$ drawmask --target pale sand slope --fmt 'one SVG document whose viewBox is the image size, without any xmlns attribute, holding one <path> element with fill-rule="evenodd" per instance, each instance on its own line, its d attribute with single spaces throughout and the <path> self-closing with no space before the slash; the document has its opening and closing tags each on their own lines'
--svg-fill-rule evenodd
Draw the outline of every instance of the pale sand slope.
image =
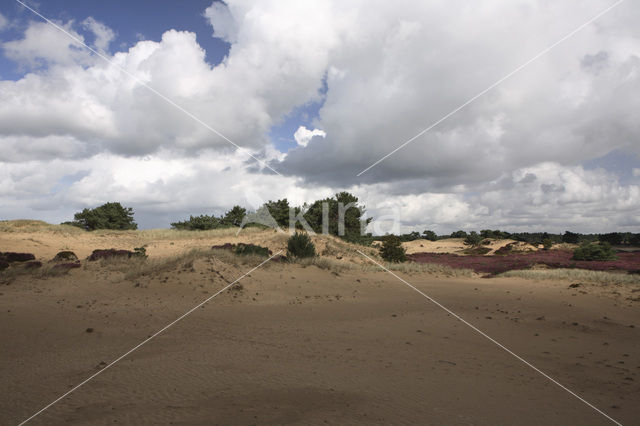
<svg viewBox="0 0 640 426">
<path fill-rule="evenodd" d="M 339 275 L 314 267 L 272 263 L 242 280 L 243 290 L 224 293 L 42 414 L 32 424 L 296 424 L 607 424 L 606 419 L 386 273 L 350 271 Z M 67 275 L 44 280 L 22 276 L 0 289 L 0 333 L 3 343 L 0 353 L 0 423 L 17 424 L 99 369 L 101 360 L 108 363 L 249 269 L 253 265 L 231 265 L 215 257 L 201 259 L 177 269 L 127 281 L 119 271 L 127 265 L 91 263 Z M 634 424 L 640 416 L 640 316 L 638 305 L 601 288 L 583 286 L 576 291 L 559 282 L 534 282 L 511 279 L 437 279 L 422 274 L 405 278 L 624 424 Z"/>
<path fill-rule="evenodd" d="M 470 247 L 464 244 L 464 238 L 452 238 L 434 241 L 431 241 L 422 239 L 401 243 L 406 250 L 407 254 L 426 252 L 433 253 L 450 253 L 463 254 L 462 251 Z M 514 244 L 514 250 L 525 251 L 535 251 L 538 247 L 526 243 L 508 239 L 502 239 L 498 240 L 491 240 L 491 244 L 483 246 L 492 249 L 486 255 L 492 255 L 497 250 L 509 244 Z"/>
<path fill-rule="evenodd" d="M 165 258 L 178 255 L 193 249 L 208 249 L 215 245 L 246 243 L 251 243 L 267 247 L 274 253 L 281 251 L 286 254 L 288 234 L 269 229 L 246 228 L 238 232 L 238 228 L 207 231 L 181 231 L 164 229 L 137 231 L 111 231 L 107 230 L 88 232 L 73 227 L 50 225 L 37 221 L 0 221 L 0 251 L 25 252 L 34 254 L 39 261 L 48 262 L 59 252 L 65 250 L 73 251 L 80 259 L 85 259 L 96 249 L 106 249 L 110 248 L 132 250 L 136 247 L 144 246 L 150 258 Z M 377 255 L 376 249 L 349 244 L 338 238 L 326 235 L 318 235 L 313 237 L 317 253 L 337 261 L 361 263 L 367 262 L 355 250 L 360 250 L 370 255 Z"/>
</svg>

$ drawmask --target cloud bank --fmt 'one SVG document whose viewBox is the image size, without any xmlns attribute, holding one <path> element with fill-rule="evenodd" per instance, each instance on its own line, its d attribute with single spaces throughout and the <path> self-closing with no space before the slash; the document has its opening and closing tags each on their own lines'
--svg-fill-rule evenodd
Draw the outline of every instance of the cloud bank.
<svg viewBox="0 0 640 426">
<path fill-rule="evenodd" d="M 212 35 L 229 43 L 230 48 L 222 63 L 209 65 L 194 33 L 167 29 L 160 41 L 142 40 L 122 51 L 110 51 L 118 32 L 92 16 L 58 24 L 110 58 L 111 64 L 90 53 L 51 26 L 34 21 L 27 24 L 20 37 L 2 42 L 2 53 L 25 72 L 21 79 L 0 81 L 0 216 L 63 219 L 81 207 L 116 200 L 134 205 L 147 226 L 160 226 L 185 215 L 223 210 L 236 203 L 247 204 L 248 194 L 260 194 L 264 200 L 288 197 L 300 204 L 346 188 L 362 198 L 374 218 L 400 214 L 402 230 L 427 227 L 444 233 L 459 228 L 484 228 L 601 231 L 620 229 L 637 230 L 640 225 L 640 175 L 628 169 L 629 181 L 621 182 L 618 171 L 584 165 L 615 150 L 637 159 L 640 148 L 640 72 L 640 6 L 625 2 L 477 100 L 359 177 L 358 173 L 610 5 L 606 1 L 550 2 L 529 0 L 476 2 L 457 0 L 453 2 L 345 2 L 243 1 L 215 2 L 201 14 L 212 26 Z M 277 153 L 268 134 L 296 108 L 323 102 L 311 130 L 302 125 L 291 137 L 298 144 L 287 153 Z M 146 88 L 147 84 L 228 138 L 266 161 L 284 176 L 272 175 L 230 144 Z"/>
</svg>

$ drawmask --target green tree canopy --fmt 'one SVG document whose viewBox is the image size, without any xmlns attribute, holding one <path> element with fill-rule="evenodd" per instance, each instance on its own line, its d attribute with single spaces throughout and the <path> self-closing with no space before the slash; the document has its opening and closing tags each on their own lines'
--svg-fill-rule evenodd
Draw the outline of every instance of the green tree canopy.
<svg viewBox="0 0 640 426">
<path fill-rule="evenodd" d="M 132 208 L 128 207 L 124 207 L 118 202 L 110 202 L 96 208 L 91 209 L 85 208 L 81 212 L 74 214 L 74 222 L 67 222 L 67 224 L 80 227 L 90 231 L 100 229 L 127 230 L 133 230 L 137 229 L 137 225 L 134 220 L 134 212 Z"/>
<path fill-rule="evenodd" d="M 323 233 L 323 213 L 326 217 L 326 230 L 329 234 L 340 236 L 349 241 L 357 241 L 363 236 L 361 227 L 364 228 L 371 220 L 371 218 L 363 219 L 365 211 L 364 205 L 361 205 L 357 197 L 347 192 L 341 192 L 332 197 L 316 201 L 309 206 L 303 214 L 304 218 L 315 233 Z M 342 221 L 344 228 L 342 229 L 340 221 L 342 215 Z M 322 208 L 326 209 L 324 213 Z"/>
<path fill-rule="evenodd" d="M 450 236 L 450 238 L 465 238 L 467 237 L 467 233 L 463 230 L 457 230 L 459 231 L 452 232 Z"/>
<path fill-rule="evenodd" d="M 433 231 L 429 230 L 425 230 L 422 234 L 424 239 L 426 239 L 430 241 L 436 241 L 438 237 L 437 238 L 437 234 Z"/>
<path fill-rule="evenodd" d="M 236 204 L 232 209 L 225 213 L 224 217 L 222 219 L 222 223 L 226 225 L 235 226 L 241 226 L 242 221 L 246 214 L 246 209 Z"/>
</svg>

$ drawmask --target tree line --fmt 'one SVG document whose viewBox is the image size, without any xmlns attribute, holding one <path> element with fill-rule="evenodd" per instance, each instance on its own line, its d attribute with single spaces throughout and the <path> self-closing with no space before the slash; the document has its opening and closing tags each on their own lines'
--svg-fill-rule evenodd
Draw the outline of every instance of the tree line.
<svg viewBox="0 0 640 426">
<path fill-rule="evenodd" d="M 357 197 L 347 192 L 339 192 L 333 196 L 300 206 L 292 206 L 286 198 L 274 201 L 269 200 L 253 212 L 239 205 L 233 206 L 230 210 L 219 216 L 213 215 L 205 215 L 191 216 L 186 220 L 170 223 L 172 229 L 196 231 L 249 226 L 264 227 L 279 227 L 288 231 L 291 222 L 297 230 L 310 230 L 316 233 L 327 233 L 338 236 L 348 241 L 360 243 L 370 243 L 373 239 L 372 235 L 363 231 L 373 218 L 365 218 L 365 207 Z M 63 224 L 80 227 L 88 231 L 99 229 L 115 229 L 126 230 L 137 229 L 132 208 L 123 206 L 117 202 L 112 202 L 93 209 L 85 209 L 74 215 L 74 220 Z"/>
<path fill-rule="evenodd" d="M 566 231 L 562 234 L 556 234 L 545 232 L 517 232 L 513 233 L 499 230 L 490 230 L 486 229 L 478 232 L 474 231 L 468 232 L 461 230 L 455 231 L 450 234 L 438 235 L 433 230 L 426 230 L 421 233 L 417 231 L 396 235 L 400 241 L 404 242 L 422 239 L 433 241 L 450 238 L 463 238 L 471 243 L 476 240 L 491 239 L 510 239 L 536 245 L 548 243 L 555 244 L 564 243 L 577 244 L 597 242 L 606 242 L 615 246 L 640 246 L 640 233 L 620 232 L 616 232 L 597 234 L 585 234 Z M 385 236 L 375 236 L 374 240 L 384 241 Z"/>
<path fill-rule="evenodd" d="M 237 204 L 220 216 L 210 215 L 191 216 L 186 220 L 170 223 L 173 229 L 197 231 L 245 226 L 269 227 L 275 225 L 287 230 L 292 218 L 296 222 L 294 228 L 311 230 L 316 233 L 327 233 L 341 237 L 348 241 L 369 245 L 374 240 L 384 241 L 387 236 L 374 236 L 363 231 L 373 218 L 364 218 L 365 207 L 357 197 L 347 192 L 340 192 L 331 197 L 292 207 L 286 198 L 274 201 L 270 200 L 253 212 Z M 536 245 L 541 244 L 546 246 L 561 243 L 581 244 L 585 243 L 604 242 L 614 246 L 640 246 L 640 233 L 616 232 L 597 234 L 586 234 L 566 231 L 562 234 L 543 232 L 512 232 L 485 229 L 478 232 L 458 230 L 449 234 L 439 235 L 432 230 L 416 231 L 395 236 L 402 242 L 424 239 L 435 241 L 447 238 L 464 238 L 467 243 L 473 245 L 487 239 L 511 239 Z M 118 202 L 110 202 L 93 209 L 86 208 L 74 215 L 74 220 L 63 224 L 76 226 L 89 231 L 100 229 L 129 230 L 137 229 L 133 208 L 124 207 Z"/>
</svg>

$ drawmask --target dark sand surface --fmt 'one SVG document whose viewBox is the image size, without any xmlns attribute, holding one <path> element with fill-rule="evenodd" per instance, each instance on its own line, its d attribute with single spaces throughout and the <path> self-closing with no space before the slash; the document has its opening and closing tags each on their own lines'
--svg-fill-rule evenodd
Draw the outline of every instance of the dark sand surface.
<svg viewBox="0 0 640 426">
<path fill-rule="evenodd" d="M 611 424 L 606 418 L 487 340 L 387 273 L 351 271 L 337 274 L 311 266 L 275 264 L 254 272 L 240 282 L 244 289 L 225 292 L 34 419 L 32 424 L 366 424 Z M 26 276 L 0 288 L 0 332 L 3 344 L 0 353 L 0 409 L 2 425 L 19 423 L 107 364 L 251 268 L 247 265 L 234 266 L 215 259 L 200 259 L 190 268 L 124 281 L 116 265 L 88 265 L 65 276 L 36 279 Z M 537 282 L 515 279 L 441 278 L 425 275 L 402 276 L 622 423 L 635 424 L 640 416 L 640 305 L 611 293 L 606 287 L 586 286 L 569 290 L 566 282 Z"/>
</svg>

